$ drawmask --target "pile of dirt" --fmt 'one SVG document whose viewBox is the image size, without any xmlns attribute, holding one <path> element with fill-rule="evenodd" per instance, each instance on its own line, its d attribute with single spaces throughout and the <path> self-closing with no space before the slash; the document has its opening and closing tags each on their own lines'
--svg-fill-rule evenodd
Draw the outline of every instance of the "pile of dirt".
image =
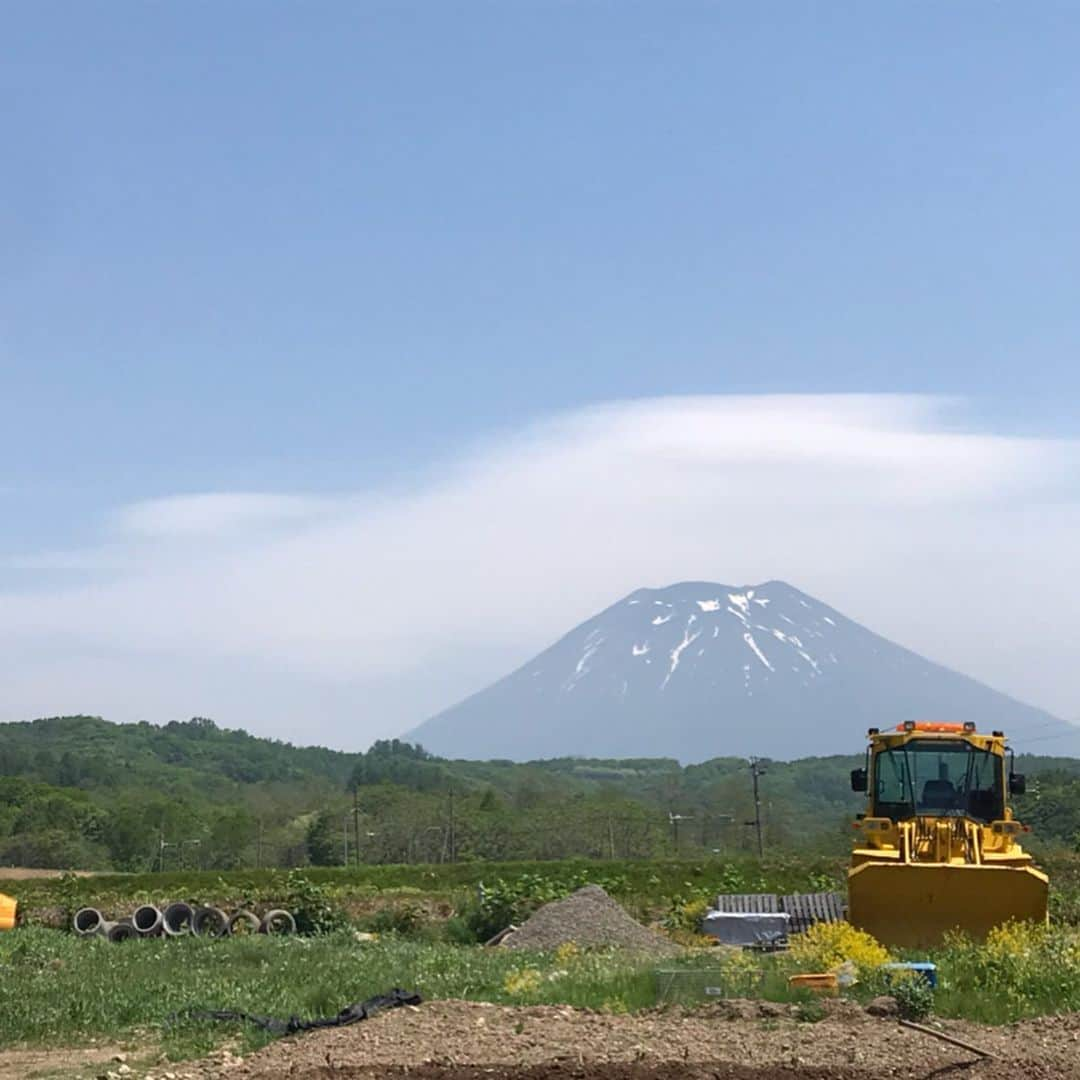
<svg viewBox="0 0 1080 1080">
<path fill-rule="evenodd" d="M 635 920 L 598 885 L 586 885 L 562 900 L 552 902 L 540 908 L 519 928 L 504 937 L 500 945 L 511 948 L 541 950 L 553 950 L 564 944 L 572 942 L 581 947 L 615 947 L 625 951 L 658 957 L 678 955 L 683 949 L 664 936 L 643 926 Z"/>
</svg>

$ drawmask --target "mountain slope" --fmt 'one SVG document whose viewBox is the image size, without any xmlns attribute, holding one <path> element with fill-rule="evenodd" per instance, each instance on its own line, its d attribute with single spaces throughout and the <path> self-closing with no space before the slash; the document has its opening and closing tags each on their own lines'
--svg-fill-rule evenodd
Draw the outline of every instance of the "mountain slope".
<svg viewBox="0 0 1080 1080">
<path fill-rule="evenodd" d="M 774 581 L 751 587 L 688 582 L 661 589 L 641 589 L 581 625 L 518 670 L 420 725 L 410 735 L 435 753 L 452 757 L 525 759 L 571 755 L 607 757 L 674 756 L 684 761 L 755 754 L 787 759 L 811 755 L 859 752 L 866 726 L 888 726 L 909 719 L 974 720 L 981 729 L 1005 728 L 1021 748 L 1026 736 L 1051 742 L 1054 753 L 1080 753 L 1080 729 L 890 642 L 786 583 Z"/>
</svg>

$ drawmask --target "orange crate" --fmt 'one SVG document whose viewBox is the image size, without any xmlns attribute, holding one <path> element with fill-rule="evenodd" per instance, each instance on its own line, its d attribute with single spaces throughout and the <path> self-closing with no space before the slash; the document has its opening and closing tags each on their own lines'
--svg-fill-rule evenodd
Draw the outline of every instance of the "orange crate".
<svg viewBox="0 0 1080 1080">
<path fill-rule="evenodd" d="M 802 974 L 790 976 L 788 982 L 790 988 L 803 988 L 822 993 L 837 993 L 839 986 L 837 973 L 820 973 L 818 974 Z"/>
</svg>

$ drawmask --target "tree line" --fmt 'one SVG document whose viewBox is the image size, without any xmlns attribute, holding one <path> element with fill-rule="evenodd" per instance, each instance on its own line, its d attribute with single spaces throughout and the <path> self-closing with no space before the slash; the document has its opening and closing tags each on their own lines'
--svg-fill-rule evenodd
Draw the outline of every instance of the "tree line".
<svg viewBox="0 0 1080 1080">
<path fill-rule="evenodd" d="M 69 717 L 0 726 L 0 862 L 7 865 L 129 871 L 387 863 L 432 863 L 495 859 L 536 860 L 578 857 L 630 859 L 751 853 L 755 850 L 755 807 L 747 761 L 725 757 L 684 767 L 672 759 L 559 759 L 527 763 L 446 760 L 406 742 L 385 739 L 360 755 L 292 745 L 219 728 L 201 717 L 182 723 L 114 725 L 95 717 Z M 764 842 L 769 848 L 840 854 L 850 843 L 850 818 L 863 804 L 849 789 L 848 774 L 859 758 L 832 757 L 763 764 L 761 813 Z M 1027 757 L 1016 765 L 1029 776 L 1029 792 L 1017 803 L 1018 816 L 1033 826 L 1036 843 L 1080 848 L 1080 760 Z"/>
</svg>

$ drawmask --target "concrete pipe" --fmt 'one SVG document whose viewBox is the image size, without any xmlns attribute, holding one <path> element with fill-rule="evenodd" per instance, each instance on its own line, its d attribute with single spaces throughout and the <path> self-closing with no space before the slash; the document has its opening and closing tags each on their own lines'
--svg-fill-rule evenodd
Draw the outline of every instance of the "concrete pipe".
<svg viewBox="0 0 1080 1080">
<path fill-rule="evenodd" d="M 236 936 L 253 934 L 259 932 L 261 928 L 261 921 L 253 912 L 246 910 L 239 910 L 228 918 L 228 934 Z"/>
<path fill-rule="evenodd" d="M 111 943 L 137 939 L 138 934 L 133 925 L 127 921 L 102 922 L 101 934 Z"/>
<path fill-rule="evenodd" d="M 209 906 L 203 906 L 196 909 L 191 921 L 192 933 L 199 937 L 216 938 L 225 936 L 228 932 L 228 918 L 222 910 Z"/>
<path fill-rule="evenodd" d="M 290 912 L 282 909 L 274 909 L 267 912 L 262 921 L 261 932 L 270 935 L 288 935 L 297 933 L 296 921 Z"/>
<path fill-rule="evenodd" d="M 137 908 L 132 915 L 132 924 L 139 935 L 144 937 L 157 936 L 162 932 L 163 916 L 161 910 L 154 905 L 146 904 Z"/>
<path fill-rule="evenodd" d="M 105 920 L 99 910 L 91 907 L 85 907 L 78 910 L 73 917 L 72 923 L 74 931 L 77 935 L 84 937 L 92 936 L 98 933 Z"/>
<path fill-rule="evenodd" d="M 162 928 L 166 936 L 176 937 L 191 933 L 193 910 L 189 904 L 182 902 L 173 902 L 166 906 L 162 914 Z"/>
</svg>

